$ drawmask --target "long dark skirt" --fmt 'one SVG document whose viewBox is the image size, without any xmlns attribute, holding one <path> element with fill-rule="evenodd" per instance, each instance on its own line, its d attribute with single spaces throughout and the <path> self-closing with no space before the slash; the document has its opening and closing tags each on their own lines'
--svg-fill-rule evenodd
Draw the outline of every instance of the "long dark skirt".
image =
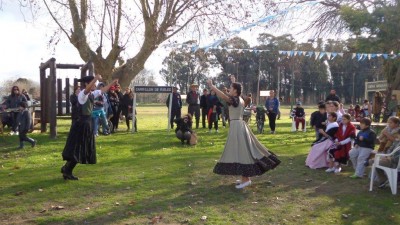
<svg viewBox="0 0 400 225">
<path fill-rule="evenodd" d="M 96 164 L 96 155 L 95 138 L 93 132 L 92 124 L 92 120 L 91 116 L 81 116 L 72 126 L 69 133 L 64 150 L 62 154 L 64 160 L 77 162 L 83 164 Z"/>
</svg>

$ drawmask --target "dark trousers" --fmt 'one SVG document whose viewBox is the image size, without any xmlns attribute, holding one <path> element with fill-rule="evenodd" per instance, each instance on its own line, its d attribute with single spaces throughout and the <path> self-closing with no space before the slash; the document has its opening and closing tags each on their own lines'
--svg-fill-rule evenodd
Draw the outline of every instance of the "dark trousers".
<svg viewBox="0 0 400 225">
<path fill-rule="evenodd" d="M 117 117 L 115 125 L 114 126 L 114 122 L 113 124 L 115 129 L 118 129 L 119 119 L 122 111 L 121 107 L 118 107 L 118 109 L 116 113 L 117 115 Z"/>
<path fill-rule="evenodd" d="M 23 130 L 25 131 L 20 131 L 19 134 L 20 147 L 22 148 L 24 146 L 24 142 L 23 144 L 24 140 L 26 142 L 28 142 L 33 145 L 34 143 L 34 139 L 27 137 L 28 130 Z"/>
<path fill-rule="evenodd" d="M 172 109 L 171 112 L 170 123 L 172 129 L 174 126 L 174 120 L 178 118 L 181 118 L 181 110 L 180 108 L 178 109 Z"/>
<path fill-rule="evenodd" d="M 14 132 L 18 131 L 18 122 L 17 120 L 19 112 L 12 112 L 10 113 L 12 125 L 12 131 Z"/>
<path fill-rule="evenodd" d="M 130 121 L 132 118 L 131 119 L 129 114 L 127 114 L 125 115 L 126 123 L 128 130 L 130 130 Z M 137 119 L 135 115 L 134 128 L 135 132 L 137 132 Z"/>
<path fill-rule="evenodd" d="M 201 108 L 202 123 L 202 128 L 206 128 L 207 111 L 207 109 L 205 108 Z"/>
<path fill-rule="evenodd" d="M 110 132 L 114 132 L 115 129 L 117 129 L 119 121 L 119 119 L 118 108 L 115 109 L 115 108 L 112 109 L 113 113 L 113 117 L 110 119 L 113 125 L 113 130 Z"/>
<path fill-rule="evenodd" d="M 266 115 L 268 115 L 269 122 L 269 126 L 271 130 L 271 131 L 275 131 L 276 123 L 277 114 L 272 112 L 270 112 Z"/>
<path fill-rule="evenodd" d="M 198 105 L 189 105 L 188 109 L 188 113 L 192 115 L 192 118 L 194 115 L 196 122 L 196 128 L 199 128 L 200 111 L 200 106 Z"/>
</svg>

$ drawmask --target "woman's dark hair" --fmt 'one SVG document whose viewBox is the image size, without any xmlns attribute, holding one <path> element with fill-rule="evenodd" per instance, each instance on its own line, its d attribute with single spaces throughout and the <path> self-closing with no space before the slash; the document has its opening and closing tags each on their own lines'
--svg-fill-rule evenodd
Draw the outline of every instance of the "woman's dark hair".
<svg viewBox="0 0 400 225">
<path fill-rule="evenodd" d="M 364 103 L 368 103 L 370 101 L 366 99 L 365 98 Z"/>
<path fill-rule="evenodd" d="M 16 96 L 16 93 L 15 95 L 14 90 L 18 90 L 19 92 L 19 87 L 17 86 L 13 86 L 11 90 L 11 96 L 14 96 L 12 97 Z M 17 94 L 22 94 L 20 92 Z"/>
<path fill-rule="evenodd" d="M 351 120 L 351 115 L 347 113 L 346 113 L 342 115 L 342 117 L 348 119 L 346 120 Z"/>
<path fill-rule="evenodd" d="M 354 108 L 356 110 L 357 109 L 361 109 L 360 105 L 356 104 Z"/>
<path fill-rule="evenodd" d="M 234 82 L 236 83 L 232 83 L 232 87 L 236 90 L 238 96 L 240 96 L 242 92 L 242 85 L 240 83 Z"/>
<path fill-rule="evenodd" d="M 335 112 L 330 112 L 329 115 L 333 117 L 333 119 L 334 117 L 336 122 L 337 118 L 337 113 Z"/>
</svg>

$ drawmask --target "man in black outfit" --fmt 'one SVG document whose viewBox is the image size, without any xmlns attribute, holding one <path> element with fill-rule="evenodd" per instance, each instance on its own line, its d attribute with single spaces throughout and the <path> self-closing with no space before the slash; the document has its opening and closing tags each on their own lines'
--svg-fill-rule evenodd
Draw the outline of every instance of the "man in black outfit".
<svg viewBox="0 0 400 225">
<path fill-rule="evenodd" d="M 332 101 L 336 101 L 340 103 L 340 99 L 339 96 L 336 95 L 336 91 L 332 89 L 330 92 L 330 93 L 326 98 L 325 102 Z"/>
<path fill-rule="evenodd" d="M 200 128 L 199 127 L 200 111 L 200 94 L 198 91 L 198 85 L 196 84 L 192 84 L 190 87 L 191 91 L 187 93 L 186 103 L 189 105 L 188 109 L 188 113 L 195 117 L 196 121 L 196 129 Z"/>
<path fill-rule="evenodd" d="M 174 127 L 174 119 L 177 119 L 181 117 L 181 113 L 182 103 L 181 96 L 178 92 L 177 93 L 178 89 L 177 87 L 173 87 L 172 100 L 172 101 L 170 122 L 172 130 Z M 170 103 L 170 95 L 169 94 L 166 103 L 167 107 L 169 107 Z"/>
<path fill-rule="evenodd" d="M 203 94 L 200 99 L 200 104 L 202 120 L 202 128 L 206 128 L 206 123 L 205 123 L 207 116 L 208 110 L 207 103 L 208 91 L 207 89 L 203 89 Z"/>
</svg>

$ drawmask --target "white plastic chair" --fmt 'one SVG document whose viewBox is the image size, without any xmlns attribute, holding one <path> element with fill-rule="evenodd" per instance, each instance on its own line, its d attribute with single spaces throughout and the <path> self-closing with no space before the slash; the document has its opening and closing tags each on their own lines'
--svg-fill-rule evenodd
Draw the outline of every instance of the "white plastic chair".
<svg viewBox="0 0 400 225">
<path fill-rule="evenodd" d="M 393 196 L 397 194 L 397 185 L 398 173 L 400 166 L 400 159 L 399 161 L 396 168 L 384 167 L 386 166 L 379 165 L 380 159 L 383 157 L 393 157 L 394 154 L 398 151 L 400 151 L 400 146 L 398 146 L 389 154 L 376 154 L 375 157 L 374 162 L 372 166 L 371 174 L 370 187 L 370 191 L 372 191 L 373 187 L 374 178 L 375 178 L 376 169 L 381 169 L 386 173 L 389 183 Z"/>
</svg>

